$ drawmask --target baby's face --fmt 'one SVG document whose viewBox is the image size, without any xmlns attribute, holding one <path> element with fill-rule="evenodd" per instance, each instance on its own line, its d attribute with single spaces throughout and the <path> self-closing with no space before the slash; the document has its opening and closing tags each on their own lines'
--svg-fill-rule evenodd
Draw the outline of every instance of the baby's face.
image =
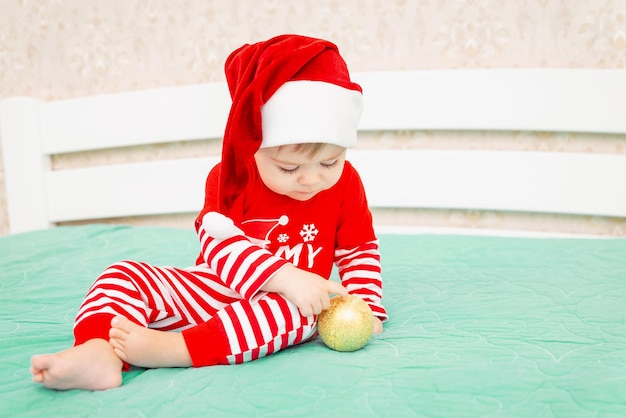
<svg viewBox="0 0 626 418">
<path fill-rule="evenodd" d="M 346 155 L 346 149 L 335 145 L 327 144 L 312 156 L 307 150 L 295 150 L 293 146 L 261 148 L 255 155 L 255 160 L 261 180 L 268 188 L 276 193 L 301 201 L 309 200 L 318 193 L 335 185 L 342 174 Z"/>
</svg>

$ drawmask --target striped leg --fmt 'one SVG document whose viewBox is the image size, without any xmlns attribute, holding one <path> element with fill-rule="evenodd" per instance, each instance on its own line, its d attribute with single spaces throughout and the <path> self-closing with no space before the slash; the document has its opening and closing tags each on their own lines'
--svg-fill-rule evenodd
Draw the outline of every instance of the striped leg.
<svg viewBox="0 0 626 418">
<path fill-rule="evenodd" d="M 140 325 L 165 331 L 175 330 L 179 331 L 200 323 L 206 322 L 219 310 L 241 298 L 238 294 L 222 284 L 207 266 L 197 266 L 191 269 L 181 269 L 170 267 L 156 267 L 142 262 L 124 261 L 108 267 L 94 283 L 89 290 L 79 310 L 75 323 L 76 342 L 81 343 L 88 339 L 97 337 L 107 339 L 110 320 L 112 316 L 121 315 Z"/>
<path fill-rule="evenodd" d="M 257 359 L 266 356 L 290 346 L 298 344 L 309 339 L 315 335 L 316 329 L 314 316 L 305 317 L 300 314 L 296 306 L 277 293 L 268 293 L 254 303 L 242 300 L 229 305 L 217 313 L 216 318 L 221 322 L 227 337 L 229 348 L 226 361 L 231 364 L 236 364 Z"/>
<path fill-rule="evenodd" d="M 231 364 L 254 360 L 310 338 L 315 332 L 315 317 L 302 317 L 296 307 L 278 294 L 264 294 L 254 303 L 243 300 L 238 293 L 225 286 L 213 272 L 205 265 L 182 269 L 170 267 L 156 267 L 142 262 L 124 261 L 108 267 L 91 287 L 77 315 L 74 331 L 77 345 L 91 338 L 108 338 L 110 319 L 115 315 L 121 315 L 140 325 L 164 331 L 189 331 L 197 325 L 205 324 L 213 318 L 220 326 L 196 327 L 201 333 L 196 339 L 201 350 L 211 350 L 215 347 L 224 347 L 219 354 L 220 360 L 204 364 L 194 361 L 194 365 Z M 222 344 L 211 344 L 213 338 L 223 339 Z M 188 347 L 193 357 L 195 347 Z M 215 329 L 223 330 L 216 334 Z"/>
</svg>

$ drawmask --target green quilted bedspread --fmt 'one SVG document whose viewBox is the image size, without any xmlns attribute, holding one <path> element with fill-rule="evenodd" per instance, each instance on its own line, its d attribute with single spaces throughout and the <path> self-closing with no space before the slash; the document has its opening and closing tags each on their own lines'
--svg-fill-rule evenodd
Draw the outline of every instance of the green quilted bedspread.
<svg viewBox="0 0 626 418">
<path fill-rule="evenodd" d="M 134 369 L 124 375 L 123 387 L 103 392 L 47 390 L 32 382 L 28 368 L 31 354 L 62 350 L 72 345 L 72 325 L 77 309 L 91 282 L 108 264 L 127 258 L 162 265 L 187 266 L 193 264 L 199 248 L 193 231 L 159 228 L 94 225 L 58 228 L 0 238 L 0 416 L 106 416 L 121 417 L 144 416 L 393 417 L 420 416 L 567 417 L 626 416 L 626 239 L 554 239 L 436 235 L 381 235 L 385 304 L 390 316 L 383 333 L 374 337 L 364 349 L 351 353 L 333 352 L 317 340 L 244 365 L 181 369 Z"/>
</svg>

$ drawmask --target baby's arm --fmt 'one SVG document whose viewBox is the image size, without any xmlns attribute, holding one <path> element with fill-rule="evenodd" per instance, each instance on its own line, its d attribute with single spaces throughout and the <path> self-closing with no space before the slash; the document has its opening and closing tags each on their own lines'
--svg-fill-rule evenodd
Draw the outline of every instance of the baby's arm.
<svg viewBox="0 0 626 418">
<path fill-rule="evenodd" d="M 347 295 L 347 291 L 342 285 L 328 280 L 316 274 L 299 269 L 283 259 L 249 241 L 241 230 L 235 226 L 230 219 L 216 212 L 210 212 L 204 215 L 198 229 L 202 248 L 201 253 L 206 262 L 227 285 L 247 299 L 252 301 L 261 296 L 263 291 L 279 293 L 297 306 L 303 316 L 318 314 L 330 304 L 329 294 Z"/>
<path fill-rule="evenodd" d="M 222 281 L 227 286 L 239 293 L 246 300 L 253 301 L 262 296 L 261 291 L 262 286 L 278 271 L 289 263 L 284 259 L 273 254 L 250 241 L 231 219 L 216 212 L 209 212 L 204 215 L 201 222 L 197 226 L 201 247 L 201 255 L 203 259 Z"/>
<path fill-rule="evenodd" d="M 335 263 L 337 265 L 342 284 L 346 287 L 349 293 L 358 296 L 366 302 L 372 311 L 374 318 L 374 333 L 382 332 L 383 327 L 382 324 L 387 318 L 387 314 L 382 304 L 382 283 L 380 259 L 380 254 L 378 248 L 378 242 L 374 240 L 349 249 L 337 249 L 335 252 Z"/>
</svg>

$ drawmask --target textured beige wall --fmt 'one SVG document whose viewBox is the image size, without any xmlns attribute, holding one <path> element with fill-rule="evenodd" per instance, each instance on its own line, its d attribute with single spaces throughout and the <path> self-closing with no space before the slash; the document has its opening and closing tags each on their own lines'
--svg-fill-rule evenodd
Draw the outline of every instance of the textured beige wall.
<svg viewBox="0 0 626 418">
<path fill-rule="evenodd" d="M 267 1 L 149 0 L 0 0 L 0 97 L 23 95 L 54 99 L 153 87 L 197 83 L 223 79 L 222 66 L 228 53 L 243 43 L 257 41 L 282 33 L 298 33 L 326 38 L 338 44 L 352 71 L 393 69 L 547 67 L 586 68 L 626 68 L 626 0 L 313 0 L 309 1 L 271 0 Z M 563 134 L 503 133 L 446 133 L 416 132 L 399 138 L 381 134 L 365 141 L 393 146 L 410 142 L 412 146 L 437 148 L 527 149 L 615 153 L 626 153 L 626 138 L 622 136 L 587 136 Z M 417 223 L 457 226 L 540 229 L 626 235 L 626 220 L 618 219 L 470 212 L 435 212 L 410 217 Z M 151 147 L 126 153 L 115 152 L 104 156 L 80 155 L 78 165 L 90 160 L 121 160 L 203 152 L 197 145 L 180 144 L 180 147 Z M 0 236 L 7 231 L 3 170 L 0 165 Z M 149 219 L 137 222 L 188 224 L 190 216 L 173 219 Z M 390 222 L 408 219 L 407 214 L 388 213 L 377 215 Z M 60 165 L 78 164 L 61 158 L 56 162 Z"/>
</svg>

